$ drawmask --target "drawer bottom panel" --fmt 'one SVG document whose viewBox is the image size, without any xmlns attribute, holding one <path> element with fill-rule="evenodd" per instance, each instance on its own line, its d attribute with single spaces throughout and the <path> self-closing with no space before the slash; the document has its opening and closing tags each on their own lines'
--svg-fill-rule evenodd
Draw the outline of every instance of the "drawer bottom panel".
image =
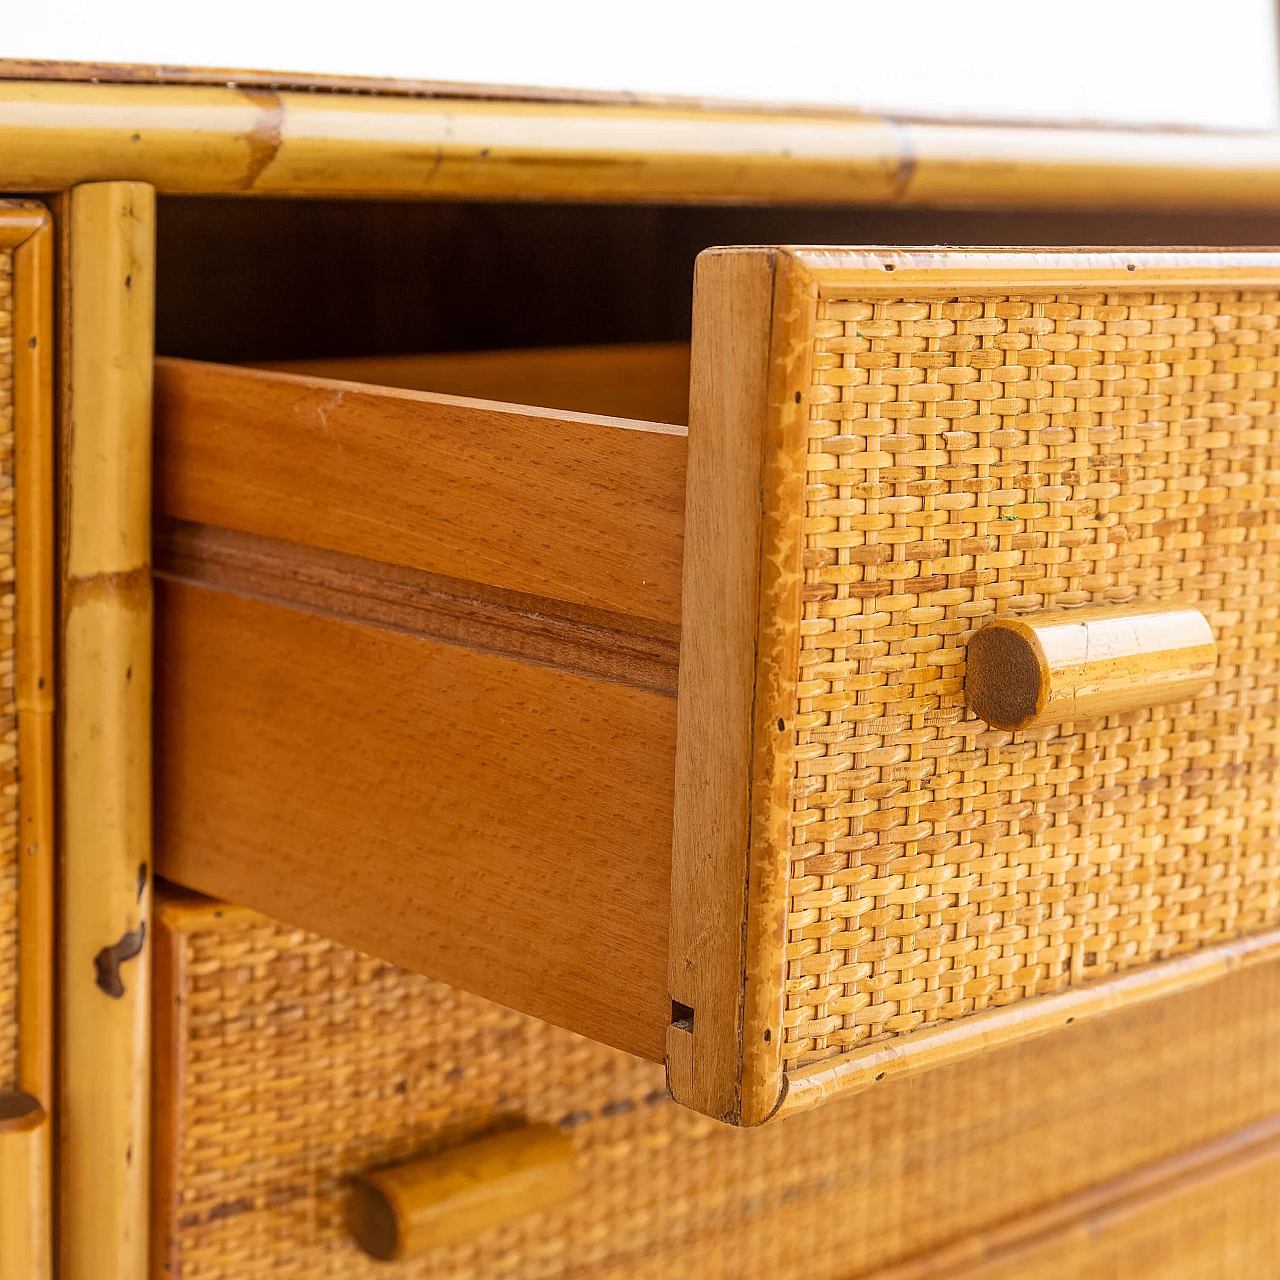
<svg viewBox="0 0 1280 1280">
<path fill-rule="evenodd" d="M 157 911 L 154 1273 L 158 1280 L 320 1280 L 432 1280 L 700 1276 L 845 1280 L 920 1257 L 1280 1112 L 1280 965 L 1263 965 L 1206 988 L 935 1071 L 927 1082 L 897 1081 L 758 1130 L 732 1129 L 670 1102 L 660 1067 L 245 911 L 172 892 Z M 581 1192 L 569 1203 L 407 1262 L 375 1263 L 351 1242 L 344 1222 L 354 1174 L 480 1135 L 513 1117 L 552 1122 L 572 1136 Z M 1125 1270 L 1129 1235 L 1116 1239 L 1114 1271 L 1096 1270 L 1069 1252 L 1037 1257 L 1035 1271 L 993 1270 L 990 1275 L 1263 1275 L 1257 1266 L 1183 1271 Z M 1249 1193 L 1195 1241 L 1222 1259 L 1238 1258 L 1236 1236 L 1259 1227 Z"/>
</svg>

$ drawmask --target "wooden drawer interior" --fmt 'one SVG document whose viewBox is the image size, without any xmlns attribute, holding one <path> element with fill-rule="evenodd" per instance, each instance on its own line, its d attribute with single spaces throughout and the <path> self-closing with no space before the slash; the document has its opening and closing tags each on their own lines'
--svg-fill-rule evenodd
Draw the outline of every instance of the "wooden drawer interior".
<svg viewBox="0 0 1280 1280">
<path fill-rule="evenodd" d="M 684 446 L 683 427 L 287 374 L 160 360 L 157 370 L 158 763 L 157 865 L 162 875 L 256 907 L 657 1060 L 669 1011 L 665 974 Z M 390 360 L 332 370 L 416 382 L 613 407 L 612 395 L 677 417 L 687 388 L 687 347 Z M 591 546 L 591 568 L 565 550 Z"/>
<path fill-rule="evenodd" d="M 256 367 L 297 374 L 480 399 L 676 425 L 687 425 L 690 365 L 689 345 L 683 342 L 654 342 L 632 344 L 390 356 L 334 357 L 266 363 Z"/>
</svg>

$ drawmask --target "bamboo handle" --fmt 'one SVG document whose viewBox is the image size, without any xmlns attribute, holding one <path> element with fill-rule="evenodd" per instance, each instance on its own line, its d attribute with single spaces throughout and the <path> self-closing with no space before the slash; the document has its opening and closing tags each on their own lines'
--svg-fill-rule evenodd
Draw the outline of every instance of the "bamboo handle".
<svg viewBox="0 0 1280 1280">
<path fill-rule="evenodd" d="M 556 1205 L 569 1198 L 576 1188 L 571 1138 L 553 1124 L 531 1124 L 515 1130 L 494 1134 L 425 1158 L 377 1171 L 358 1180 L 349 1215 L 350 1231 L 365 1252 L 381 1262 L 415 1257 L 439 1246 L 466 1241 L 491 1228 Z"/>
<path fill-rule="evenodd" d="M 1206 618 L 1195 608 L 1151 605 L 1100 606 L 995 619 L 970 638 L 966 658 L 965 697 L 970 710 L 993 727 L 1011 730 L 1097 717 L 1184 700 L 1198 694 L 1214 675 L 1217 657 L 1214 636 Z"/>
</svg>

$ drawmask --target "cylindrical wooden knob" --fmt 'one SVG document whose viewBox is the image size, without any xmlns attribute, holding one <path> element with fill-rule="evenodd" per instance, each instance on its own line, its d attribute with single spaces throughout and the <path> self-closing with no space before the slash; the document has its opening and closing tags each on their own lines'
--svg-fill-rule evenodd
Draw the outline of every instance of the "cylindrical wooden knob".
<svg viewBox="0 0 1280 1280">
<path fill-rule="evenodd" d="M 1097 717 L 1187 699 L 1200 692 L 1214 674 L 1217 656 L 1214 636 L 1206 618 L 1195 608 L 1152 605 L 1102 606 L 998 618 L 974 633 L 967 646 L 965 692 L 968 708 L 993 727 L 1011 730 Z"/>
<path fill-rule="evenodd" d="M 357 1181 L 349 1213 L 350 1230 L 361 1247 L 375 1259 L 385 1261 L 415 1257 L 439 1246 L 468 1240 L 489 1229 L 561 1203 L 572 1195 L 576 1187 L 571 1137 L 551 1124 L 530 1124 L 520 1128 L 490 1135 L 421 1159 L 369 1173 Z"/>
</svg>

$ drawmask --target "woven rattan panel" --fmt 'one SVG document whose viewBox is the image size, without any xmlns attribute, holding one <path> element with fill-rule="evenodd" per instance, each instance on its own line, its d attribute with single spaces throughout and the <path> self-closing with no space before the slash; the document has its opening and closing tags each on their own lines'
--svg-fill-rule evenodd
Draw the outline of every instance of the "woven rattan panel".
<svg viewBox="0 0 1280 1280">
<path fill-rule="evenodd" d="M 17 1088 L 18 877 L 15 673 L 13 500 L 14 490 L 13 317 L 12 252 L 0 252 L 0 1093 Z"/>
<path fill-rule="evenodd" d="M 926 1108 L 912 1082 L 902 1082 L 755 1130 L 732 1129 L 667 1101 L 661 1068 L 258 917 L 196 918 L 178 926 L 162 901 L 156 954 L 159 1018 L 172 1018 L 176 1037 L 156 1062 L 157 1217 L 169 1240 L 157 1254 L 154 1275 L 196 1280 L 460 1280 L 723 1276 L 747 1280 L 841 1280 L 997 1223 L 1280 1110 L 1280 966 L 1262 966 L 1215 986 L 934 1072 Z M 343 1223 L 350 1174 L 482 1132 L 504 1114 L 558 1122 L 573 1134 L 582 1191 L 573 1203 L 410 1263 L 371 1263 L 347 1240 Z"/>
<path fill-rule="evenodd" d="M 1280 598 L 1279 422 L 1280 304 L 1276 294 L 1209 291 L 820 303 L 807 481 L 806 578 L 794 785 L 785 1058 L 791 1066 L 1233 937 L 1280 920 L 1280 852 L 1275 795 Z M 1221 653 L 1217 679 L 1197 701 L 1019 733 L 992 731 L 963 708 L 964 645 L 973 628 L 997 613 L 1136 600 L 1194 603 L 1211 620 Z"/>
</svg>

